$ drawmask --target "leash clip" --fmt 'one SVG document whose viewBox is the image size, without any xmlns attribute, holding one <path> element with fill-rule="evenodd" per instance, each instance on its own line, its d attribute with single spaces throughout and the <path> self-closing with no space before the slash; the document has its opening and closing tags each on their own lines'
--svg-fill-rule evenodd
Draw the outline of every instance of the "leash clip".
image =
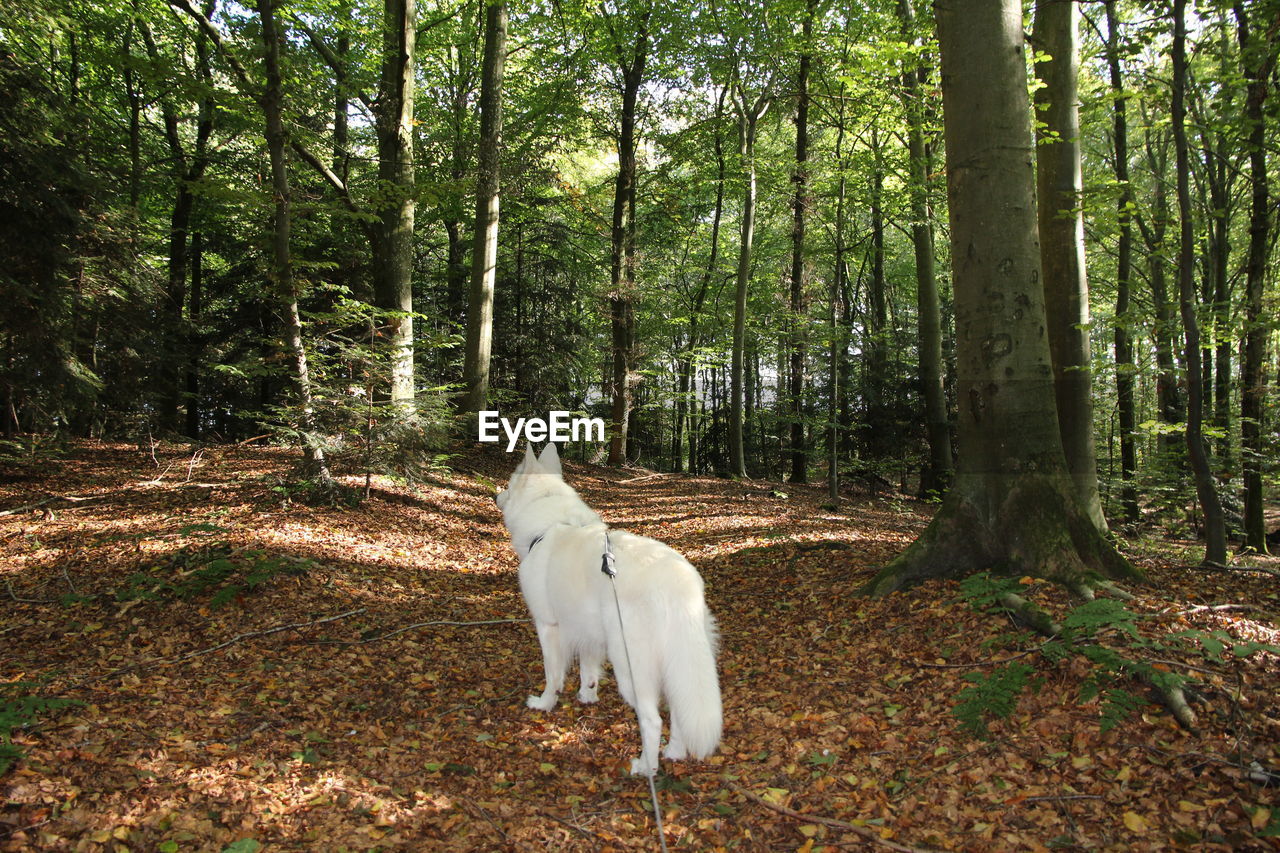
<svg viewBox="0 0 1280 853">
<path fill-rule="evenodd" d="M 616 578 L 615 558 L 610 546 L 607 528 L 604 535 L 605 541 L 605 549 L 602 556 L 601 572 L 611 578 Z"/>
</svg>

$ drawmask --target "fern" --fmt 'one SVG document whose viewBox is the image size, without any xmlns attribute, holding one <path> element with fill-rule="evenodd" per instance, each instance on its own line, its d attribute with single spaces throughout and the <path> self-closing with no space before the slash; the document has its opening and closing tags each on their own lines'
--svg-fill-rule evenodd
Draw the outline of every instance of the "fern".
<svg viewBox="0 0 1280 853">
<path fill-rule="evenodd" d="M 1100 730 L 1103 734 L 1109 731 L 1131 715 L 1135 711 L 1146 703 L 1144 699 L 1122 688 L 1114 687 L 1106 691 L 1101 711 Z"/>
<path fill-rule="evenodd" d="M 27 692 L 39 686 L 31 682 L 14 682 L 4 686 L 0 693 L 0 775 L 6 773 L 23 754 L 23 750 L 12 742 L 13 730 L 29 728 L 36 724 L 39 717 L 52 714 L 67 708 L 84 704 L 77 700 L 44 697 Z"/>
<path fill-rule="evenodd" d="M 989 674 L 970 673 L 964 678 L 974 684 L 960 691 L 958 695 L 959 702 L 953 709 L 953 713 L 960 722 L 963 729 L 982 739 L 988 739 L 990 735 L 987 718 L 1005 719 L 1011 715 L 1023 690 L 1034 683 L 1032 676 L 1035 671 L 1033 667 L 1021 661 L 1015 661 L 993 669 Z"/>
<path fill-rule="evenodd" d="M 986 612 L 995 607 L 1004 595 L 1021 592 L 1023 586 L 1019 579 L 1010 577 L 997 577 L 988 572 L 980 572 L 967 577 L 960 582 L 960 594 L 975 610 Z"/>
<path fill-rule="evenodd" d="M 1065 633 L 1073 639 L 1080 637 L 1091 637 L 1105 629 L 1114 629 L 1134 639 L 1139 639 L 1136 623 L 1139 616 L 1127 609 L 1122 602 L 1112 599 L 1100 599 L 1086 602 L 1076 607 L 1064 617 L 1061 623 Z"/>
</svg>

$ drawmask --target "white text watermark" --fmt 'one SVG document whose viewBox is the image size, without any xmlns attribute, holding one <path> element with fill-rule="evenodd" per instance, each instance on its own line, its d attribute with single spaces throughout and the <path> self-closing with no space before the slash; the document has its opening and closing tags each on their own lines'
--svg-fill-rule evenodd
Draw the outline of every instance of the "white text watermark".
<svg viewBox="0 0 1280 853">
<path fill-rule="evenodd" d="M 603 442 L 605 438 L 605 424 L 603 419 L 574 416 L 570 412 L 553 410 L 548 413 L 548 419 L 534 418 L 517 418 L 513 426 L 509 419 L 500 416 L 498 411 L 488 410 L 479 412 L 478 427 L 478 441 L 495 443 L 500 441 L 499 426 L 507 439 L 507 452 L 513 452 L 521 436 L 533 443 L 544 441 L 561 442 L 582 440 Z"/>
</svg>

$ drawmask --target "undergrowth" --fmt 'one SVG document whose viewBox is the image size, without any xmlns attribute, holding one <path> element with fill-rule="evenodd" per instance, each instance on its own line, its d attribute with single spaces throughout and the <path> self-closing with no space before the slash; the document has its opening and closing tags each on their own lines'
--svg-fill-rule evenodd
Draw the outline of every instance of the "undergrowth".
<svg viewBox="0 0 1280 853">
<path fill-rule="evenodd" d="M 1037 660 L 1053 665 L 1078 656 L 1088 662 L 1088 671 L 1079 689 L 1080 703 L 1100 702 L 1100 730 L 1106 733 L 1150 701 L 1129 689 L 1136 683 L 1146 683 L 1162 695 L 1194 687 L 1194 681 L 1160 661 L 1181 655 L 1196 658 L 1196 666 L 1225 663 L 1227 654 L 1241 659 L 1261 651 L 1280 655 L 1280 647 L 1271 644 L 1242 641 L 1221 630 L 1190 629 L 1155 637 L 1138 629 L 1149 617 L 1130 610 L 1119 600 L 1100 598 L 1076 605 L 1060 619 L 1060 631 L 1027 654 L 992 667 L 988 671 L 964 676 L 972 684 L 959 692 L 952 712 L 963 730 L 983 739 L 990 738 L 989 721 L 1010 717 L 1023 691 L 1038 689 L 1040 679 L 1037 668 L 1028 661 Z M 1000 612 L 1000 598 L 1010 593 L 1024 594 L 1031 578 L 1002 577 L 983 572 L 962 580 L 960 597 L 980 612 Z"/>
</svg>

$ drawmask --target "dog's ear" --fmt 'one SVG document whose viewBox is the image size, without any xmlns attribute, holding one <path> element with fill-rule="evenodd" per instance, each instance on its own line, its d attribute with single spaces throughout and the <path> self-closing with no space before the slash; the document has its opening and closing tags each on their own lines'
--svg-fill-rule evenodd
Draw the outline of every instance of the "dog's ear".
<svg viewBox="0 0 1280 853">
<path fill-rule="evenodd" d="M 523 470 L 527 472 L 531 470 L 536 465 L 538 461 L 531 441 L 526 444 L 526 451 L 522 466 Z"/>
<path fill-rule="evenodd" d="M 539 458 L 539 462 L 548 473 L 562 477 L 562 467 L 555 442 L 548 442 Z"/>
</svg>

